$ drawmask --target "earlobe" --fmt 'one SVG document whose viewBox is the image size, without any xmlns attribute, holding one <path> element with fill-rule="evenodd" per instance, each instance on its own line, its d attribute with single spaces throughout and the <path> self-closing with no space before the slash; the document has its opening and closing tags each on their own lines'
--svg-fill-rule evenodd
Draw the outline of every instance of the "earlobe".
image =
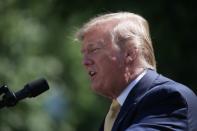
<svg viewBox="0 0 197 131">
<path fill-rule="evenodd" d="M 132 62 L 133 60 L 134 59 L 130 56 L 128 56 L 128 61 Z"/>
</svg>

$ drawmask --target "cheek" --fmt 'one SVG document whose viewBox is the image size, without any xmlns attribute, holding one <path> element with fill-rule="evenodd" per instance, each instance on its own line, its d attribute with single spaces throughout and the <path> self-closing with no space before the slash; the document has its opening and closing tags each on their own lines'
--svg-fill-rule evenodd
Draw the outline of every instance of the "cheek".
<svg viewBox="0 0 197 131">
<path fill-rule="evenodd" d="M 101 78 L 102 79 L 105 81 L 114 81 L 112 80 L 116 81 L 116 80 L 120 75 L 121 77 L 122 72 L 122 68 L 123 66 L 119 63 L 117 61 L 113 61 L 109 62 L 109 61 L 105 63 L 101 66 L 101 75 L 102 73 Z"/>
<path fill-rule="evenodd" d="M 99 67 L 101 72 L 107 75 L 109 75 L 113 73 L 115 72 L 113 71 L 121 70 L 122 67 L 123 69 L 124 64 L 122 56 L 117 52 L 106 52 L 104 53 L 99 55 L 99 58 L 98 56 L 96 60 L 97 62 L 96 66 L 97 65 Z"/>
</svg>

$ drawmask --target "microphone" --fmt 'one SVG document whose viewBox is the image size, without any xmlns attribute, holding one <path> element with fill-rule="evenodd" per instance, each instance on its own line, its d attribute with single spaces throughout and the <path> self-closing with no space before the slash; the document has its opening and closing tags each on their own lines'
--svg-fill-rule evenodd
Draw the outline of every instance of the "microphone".
<svg viewBox="0 0 197 131">
<path fill-rule="evenodd" d="M 21 100 L 27 97 L 32 98 L 30 97 L 35 97 L 39 95 L 49 89 L 49 87 L 47 81 L 43 78 L 36 80 L 32 82 L 28 83 L 24 86 L 24 88 L 19 91 L 15 93 L 15 98 L 16 96 L 17 101 Z"/>
<path fill-rule="evenodd" d="M 0 108 L 2 108 L 6 106 L 7 107 L 15 106 L 17 102 L 23 99 L 29 97 L 27 98 L 35 97 L 41 94 L 49 89 L 49 86 L 47 82 L 44 78 L 41 78 L 26 84 L 23 89 L 20 90 L 15 93 L 11 92 L 7 86 L 5 85 L 0 88 L 0 96 L 3 93 L 5 93 L 0 102 Z"/>
</svg>

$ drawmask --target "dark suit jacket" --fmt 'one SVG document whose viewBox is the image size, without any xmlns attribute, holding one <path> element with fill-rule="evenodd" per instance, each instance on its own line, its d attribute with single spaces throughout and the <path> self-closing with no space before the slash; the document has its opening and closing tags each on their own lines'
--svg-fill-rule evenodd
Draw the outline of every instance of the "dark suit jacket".
<svg viewBox="0 0 197 131">
<path fill-rule="evenodd" d="M 126 99 L 114 124 L 112 131 L 124 131 L 129 128 L 129 131 L 197 131 L 197 98 L 195 94 L 187 87 L 158 74 L 152 70 L 148 70 L 145 75 L 131 91 Z M 103 131 L 103 123 L 102 125 L 99 131 Z"/>
</svg>

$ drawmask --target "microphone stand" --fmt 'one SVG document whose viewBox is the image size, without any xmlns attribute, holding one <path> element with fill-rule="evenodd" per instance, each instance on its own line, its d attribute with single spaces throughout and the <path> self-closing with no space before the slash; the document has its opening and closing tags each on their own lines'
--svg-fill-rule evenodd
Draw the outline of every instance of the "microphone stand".
<svg viewBox="0 0 197 131">
<path fill-rule="evenodd" d="M 47 82 L 44 78 L 41 78 L 39 79 L 26 84 L 23 89 L 20 90 L 16 92 L 15 93 L 10 90 L 7 85 L 4 85 L 0 87 L 0 97 L 3 93 L 3 96 L 1 97 L 0 104 L 0 109 L 4 107 L 9 107 L 14 106 L 18 103 L 17 102 L 23 99 L 29 97 L 27 98 L 35 97 L 39 95 L 49 89 L 49 86 Z"/>
<path fill-rule="evenodd" d="M 4 94 L 2 97 L 1 101 L 0 99 L 0 109 L 6 106 L 7 107 L 15 106 L 18 101 L 14 93 L 11 91 L 10 90 L 7 85 L 4 85 L 0 87 L 0 95 Z"/>
</svg>

